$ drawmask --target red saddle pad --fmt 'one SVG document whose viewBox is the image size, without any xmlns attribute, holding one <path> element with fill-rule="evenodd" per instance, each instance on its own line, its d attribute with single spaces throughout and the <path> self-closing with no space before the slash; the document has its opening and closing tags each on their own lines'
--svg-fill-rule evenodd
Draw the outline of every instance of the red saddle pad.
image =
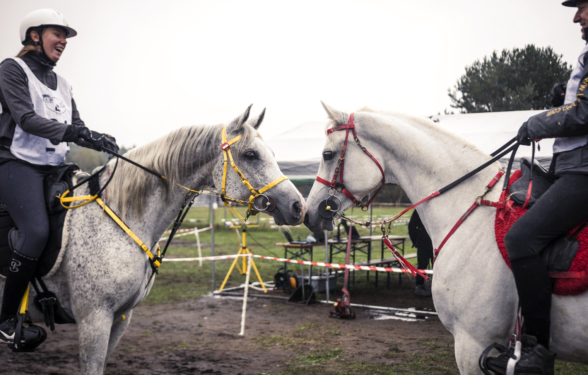
<svg viewBox="0 0 588 375">
<path fill-rule="evenodd" d="M 578 295 L 588 290 L 588 272 L 586 272 L 588 268 L 588 226 L 577 237 L 579 244 L 579 248 L 575 258 L 568 272 L 585 272 L 584 277 L 576 278 L 557 278 L 553 293 L 560 295 Z M 511 209 L 497 210 L 495 220 L 495 234 L 498 247 L 504 260 L 510 269 L 510 263 L 504 241 L 504 237 L 510 228 L 527 210 L 515 204 Z M 521 171 L 517 170 L 512 174 L 509 184 L 509 188 L 512 183 L 521 177 Z M 569 232 L 570 235 L 575 228 Z"/>
</svg>

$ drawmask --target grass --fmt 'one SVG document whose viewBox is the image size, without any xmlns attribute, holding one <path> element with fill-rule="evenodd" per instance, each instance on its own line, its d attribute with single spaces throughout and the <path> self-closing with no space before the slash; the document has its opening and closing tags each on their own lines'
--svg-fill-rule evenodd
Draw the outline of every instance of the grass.
<svg viewBox="0 0 588 375">
<path fill-rule="evenodd" d="M 204 262 L 201 268 L 197 262 L 168 262 L 164 260 L 149 296 L 145 299 L 144 304 L 153 305 L 165 303 L 174 303 L 197 298 L 212 291 L 212 275 L 214 263 L 216 284 L 215 289 L 219 288 L 229 269 L 233 260 L 223 260 L 212 262 Z M 269 216 L 261 214 L 259 218 L 260 228 L 248 228 L 247 245 L 256 254 L 277 257 L 284 257 L 284 249 L 274 244 L 286 241 L 282 231 L 286 229 L 271 228 L 273 222 Z M 224 228 L 224 207 L 215 210 L 215 255 L 237 254 L 239 247 L 233 230 Z M 191 257 L 199 257 L 194 235 L 176 238 L 168 250 L 167 256 L 176 258 Z M 208 225 L 210 218 L 209 207 L 195 207 L 187 214 L 187 219 L 199 220 L 196 222 L 185 221 L 183 228 L 204 227 Z M 263 281 L 272 281 L 276 271 L 284 265 L 270 260 L 254 259 Z M 203 256 L 211 256 L 211 231 L 200 232 L 200 239 Z M 240 285 L 245 282 L 245 276 L 235 267 L 225 287 L 232 287 Z M 399 207 L 376 207 L 374 211 L 374 218 L 394 215 L 403 209 Z M 288 228 L 293 238 L 305 239 L 310 232 L 305 226 Z M 392 227 L 392 235 L 407 235 L 407 226 Z M 324 249 L 314 249 L 314 261 L 325 261 Z M 333 257 L 332 262 L 344 263 L 345 255 L 341 253 Z M 367 260 L 367 255 L 357 251 L 356 261 Z M 368 228 L 357 228 L 361 236 L 369 235 Z M 379 246 L 375 242 L 372 253 L 378 256 L 380 252 Z M 408 241 L 405 246 L 408 253 L 414 251 Z M 245 209 L 238 206 L 237 211 L 244 216 Z M 374 228 L 373 235 L 381 234 L 378 228 Z M 300 269 L 298 265 L 289 265 L 290 269 Z M 243 270 L 243 260 L 237 264 Z M 361 210 L 355 210 L 355 213 L 364 214 Z M 256 216 L 250 220 L 257 221 Z M 252 279 L 256 281 L 253 272 Z M 227 212 L 227 219 L 231 218 Z M 304 272 L 308 272 L 307 266 Z M 331 233 L 330 237 L 336 235 Z"/>
<path fill-rule="evenodd" d="M 328 361 L 335 360 L 339 359 L 343 349 L 332 349 L 334 350 L 320 351 L 314 351 L 310 354 L 297 357 L 296 361 L 296 365 L 303 365 L 312 366 L 321 365 Z"/>
</svg>

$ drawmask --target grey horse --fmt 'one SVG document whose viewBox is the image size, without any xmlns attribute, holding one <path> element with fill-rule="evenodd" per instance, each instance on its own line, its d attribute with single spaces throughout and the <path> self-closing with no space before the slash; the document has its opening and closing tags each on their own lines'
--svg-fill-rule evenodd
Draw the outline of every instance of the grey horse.
<svg viewBox="0 0 588 375">
<path fill-rule="evenodd" d="M 483 207 L 476 210 L 459 228 L 440 253 L 435 262 L 432 289 L 435 306 L 442 322 L 455 338 L 455 357 L 461 374 L 481 374 L 477 360 L 485 347 L 495 342 L 506 344 L 513 330 L 518 302 L 518 297 L 512 273 L 500 255 L 495 238 L 495 208 Z M 491 158 L 463 139 L 427 119 L 400 113 L 379 111 L 364 108 L 355 113 L 356 132 L 362 144 L 381 164 L 388 183 L 396 183 L 402 187 L 412 202 L 417 202 L 487 161 Z M 552 338 L 550 349 L 556 352 L 559 359 L 588 364 L 588 319 L 585 313 L 588 309 L 588 292 L 578 295 L 552 295 L 551 326 Z M 436 248 L 463 214 L 473 203 L 500 169 L 500 165 L 496 163 L 444 194 L 421 205 L 416 208 Z M 350 141 L 345 157 L 344 183 L 347 190 L 358 198 L 376 190 L 382 179 L 382 174 L 376 165 L 357 145 Z M 309 209 L 305 223 L 313 233 L 333 229 L 333 220 L 321 217 L 318 208 L 329 196 L 327 186 L 315 181 L 307 201 Z M 318 174 L 322 179 L 330 180 L 333 176 L 346 132 L 340 131 L 327 136 Z M 331 121 L 329 126 L 348 124 L 348 114 L 323 104 Z M 334 194 L 341 202 L 340 213 L 353 206 L 353 202 L 339 191 Z M 499 201 L 501 181 L 485 198 L 492 201 Z"/>
<path fill-rule="evenodd" d="M 79 334 L 80 362 L 82 374 L 102 374 L 106 363 L 131 321 L 132 311 L 149 293 L 155 279 L 150 279 L 152 271 L 146 253 L 94 202 L 80 208 L 68 211 L 61 254 L 55 267 L 45 279 L 48 288 L 56 293 L 63 307 L 77 322 Z M 128 152 L 125 156 L 166 176 L 167 181 L 155 177 L 128 163 L 120 161 L 118 169 L 103 195 L 108 205 L 121 217 L 132 231 L 154 252 L 156 244 L 175 217 L 186 196 L 186 191 L 175 183 L 197 190 L 215 186 L 221 190 L 223 162 L 221 146 L 221 132 L 224 125 L 184 127 L 146 145 Z M 229 139 L 241 134 L 243 138 L 231 147 L 235 163 L 255 188 L 259 189 L 282 175 L 271 150 L 256 133 L 265 114 L 248 120 L 251 106 L 244 113 L 227 125 L 226 130 Z M 305 215 L 306 205 L 302 196 L 290 181 L 286 180 L 264 193 L 277 201 L 277 207 L 271 214 L 277 224 L 299 225 Z M 226 183 L 226 196 L 247 201 L 251 193 L 229 165 Z M 114 166 L 114 160 L 110 160 L 106 173 L 101 174 L 101 186 L 105 183 Z M 30 312 L 34 321 L 42 321 L 42 314 L 31 303 Z M 74 192 L 76 196 L 88 194 L 88 189 L 85 185 Z M 0 286 L 2 292 L 4 279 Z"/>
</svg>

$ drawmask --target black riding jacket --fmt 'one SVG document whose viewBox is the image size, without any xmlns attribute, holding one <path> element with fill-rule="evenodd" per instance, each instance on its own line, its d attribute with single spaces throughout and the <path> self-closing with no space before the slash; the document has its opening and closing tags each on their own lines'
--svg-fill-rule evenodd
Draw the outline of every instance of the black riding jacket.
<svg viewBox="0 0 588 375">
<path fill-rule="evenodd" d="M 536 140 L 538 139 L 579 136 L 588 134 L 588 53 L 583 58 L 583 70 L 582 75 L 578 89 L 576 99 L 574 103 L 557 107 L 529 118 L 527 125 L 530 139 Z M 552 163 L 556 175 L 560 175 L 569 173 L 584 174 L 588 174 L 588 143 L 587 145 L 568 151 L 554 154 L 554 159 Z"/>
<path fill-rule="evenodd" d="M 0 102 L 3 111 L 0 115 L 0 164 L 9 160 L 18 159 L 9 151 L 17 122 L 25 132 L 44 138 L 62 140 L 66 134 L 72 130 L 68 125 L 44 118 L 35 113 L 29 90 L 26 74 L 15 60 L 7 59 L 0 64 Z M 38 79 L 49 88 L 53 90 L 57 88 L 57 76 L 53 71 L 54 62 L 48 60 L 40 53 L 31 51 L 21 57 Z M 72 124 L 85 126 L 80 117 L 75 102 L 72 97 Z"/>
</svg>

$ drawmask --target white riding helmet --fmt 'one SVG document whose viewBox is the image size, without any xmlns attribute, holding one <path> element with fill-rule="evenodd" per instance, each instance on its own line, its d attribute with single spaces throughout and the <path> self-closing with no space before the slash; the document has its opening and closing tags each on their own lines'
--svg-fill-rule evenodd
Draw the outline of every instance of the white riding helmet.
<svg viewBox="0 0 588 375">
<path fill-rule="evenodd" d="M 30 28 L 44 26 L 57 26 L 66 30 L 67 34 L 66 38 L 70 38 L 76 36 L 77 34 L 76 30 L 70 27 L 64 16 L 60 13 L 52 9 L 47 8 L 45 9 L 39 9 L 29 13 L 25 16 L 20 25 L 20 34 L 21 42 L 24 46 L 25 41 L 27 38 L 27 32 Z"/>
</svg>

